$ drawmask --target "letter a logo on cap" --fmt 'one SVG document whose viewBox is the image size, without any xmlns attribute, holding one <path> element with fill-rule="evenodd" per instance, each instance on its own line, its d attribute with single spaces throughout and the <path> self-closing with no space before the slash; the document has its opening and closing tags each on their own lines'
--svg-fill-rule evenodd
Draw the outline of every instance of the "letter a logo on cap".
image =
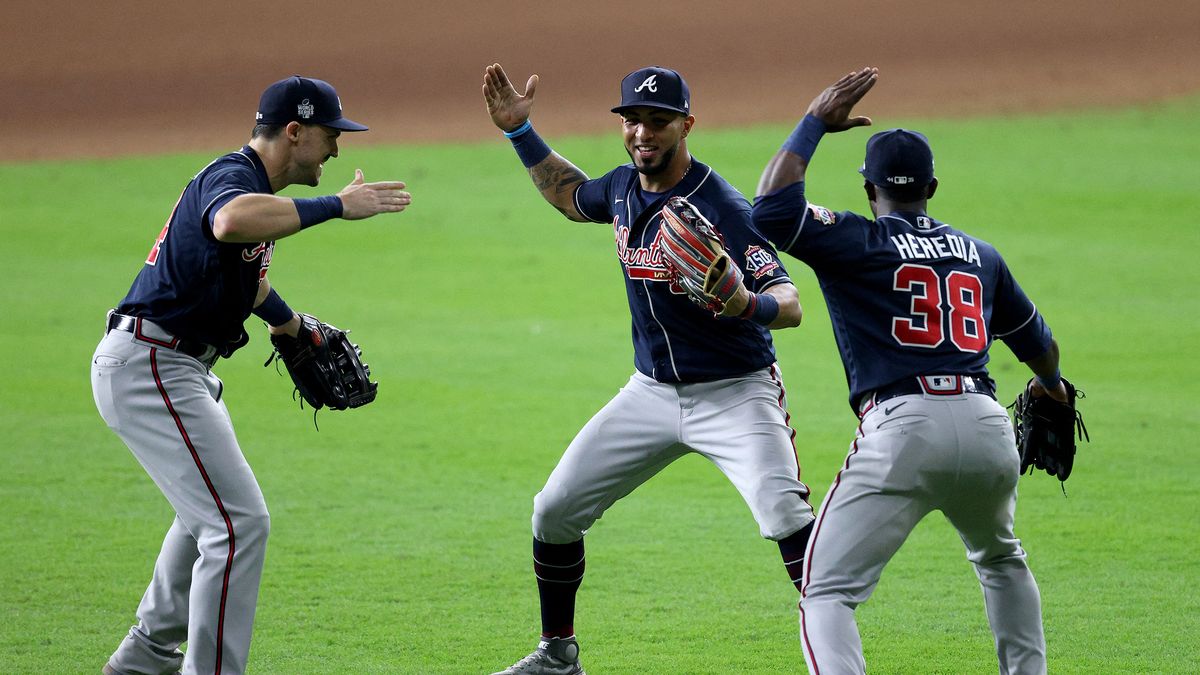
<svg viewBox="0 0 1200 675">
<path fill-rule="evenodd" d="M 656 80 L 657 74 L 652 74 L 637 87 L 633 90 L 636 92 L 640 92 L 644 89 L 648 89 L 650 92 L 655 93 L 657 92 Z"/>
</svg>

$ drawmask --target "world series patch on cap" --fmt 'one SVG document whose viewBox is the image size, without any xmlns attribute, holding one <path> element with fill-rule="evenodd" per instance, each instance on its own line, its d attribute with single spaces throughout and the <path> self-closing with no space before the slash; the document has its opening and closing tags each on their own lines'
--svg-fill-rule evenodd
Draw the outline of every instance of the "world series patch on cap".
<svg viewBox="0 0 1200 675">
<path fill-rule="evenodd" d="M 341 102 L 335 89 L 325 81 L 296 75 L 271 84 L 261 96 L 256 117 L 256 124 L 286 124 L 294 121 L 306 124 L 317 124 L 345 131 L 367 131 L 368 127 L 343 117 Z"/>
<path fill-rule="evenodd" d="M 685 81 L 677 71 L 657 66 L 651 66 L 633 71 L 622 80 L 621 87 L 622 96 L 620 105 L 612 108 L 612 112 L 619 113 L 625 109 L 642 106 L 669 110 L 686 115 L 690 115 L 690 91 Z"/>
</svg>

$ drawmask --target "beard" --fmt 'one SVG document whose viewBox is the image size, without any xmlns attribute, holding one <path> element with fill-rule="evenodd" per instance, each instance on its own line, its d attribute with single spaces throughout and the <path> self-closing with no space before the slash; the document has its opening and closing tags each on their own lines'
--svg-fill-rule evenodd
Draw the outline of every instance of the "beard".
<svg viewBox="0 0 1200 675">
<path fill-rule="evenodd" d="M 648 176 L 653 176 L 663 173 L 671 163 L 680 145 L 677 143 L 662 153 L 661 160 L 656 164 L 643 166 L 638 164 L 635 154 L 632 150 L 626 148 L 628 154 L 635 167 L 640 174 Z"/>
</svg>

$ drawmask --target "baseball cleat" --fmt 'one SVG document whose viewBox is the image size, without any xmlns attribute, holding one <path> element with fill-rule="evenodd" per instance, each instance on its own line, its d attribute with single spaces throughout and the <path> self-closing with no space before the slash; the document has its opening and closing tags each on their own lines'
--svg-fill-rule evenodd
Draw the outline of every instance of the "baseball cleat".
<svg viewBox="0 0 1200 675">
<path fill-rule="evenodd" d="M 492 675 L 586 675 L 579 661 L 579 647 L 575 638 L 542 638 L 536 650 L 510 667 Z"/>
<path fill-rule="evenodd" d="M 102 675 L 124 675 L 121 670 L 120 672 L 114 668 L 107 662 L 102 669 Z M 181 675 L 181 671 L 177 671 L 172 675 Z"/>
</svg>

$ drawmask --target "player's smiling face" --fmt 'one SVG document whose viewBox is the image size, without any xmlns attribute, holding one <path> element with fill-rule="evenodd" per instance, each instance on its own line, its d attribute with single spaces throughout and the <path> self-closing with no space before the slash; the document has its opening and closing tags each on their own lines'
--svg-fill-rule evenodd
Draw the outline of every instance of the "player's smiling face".
<svg viewBox="0 0 1200 675">
<path fill-rule="evenodd" d="M 338 157 L 338 147 L 337 140 L 341 132 L 336 129 L 319 125 L 301 125 L 293 155 L 298 175 L 294 182 L 316 187 L 321 177 L 324 162 L 333 157 Z"/>
<path fill-rule="evenodd" d="M 694 118 L 670 111 L 646 106 L 640 106 L 621 111 L 623 135 L 626 150 L 639 173 L 650 176 L 661 173 L 667 169 L 676 155 L 680 144 L 690 128 Z"/>
</svg>

